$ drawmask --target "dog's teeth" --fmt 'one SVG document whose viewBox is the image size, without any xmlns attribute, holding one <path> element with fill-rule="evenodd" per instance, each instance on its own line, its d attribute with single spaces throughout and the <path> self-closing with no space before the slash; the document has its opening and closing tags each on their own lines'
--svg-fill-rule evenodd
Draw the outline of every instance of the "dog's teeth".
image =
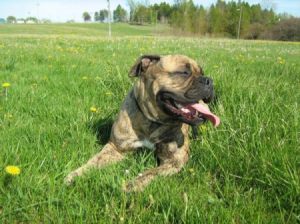
<svg viewBox="0 0 300 224">
<path fill-rule="evenodd" d="M 174 103 L 178 109 L 181 109 L 183 106 L 181 104 L 174 101 Z"/>
</svg>

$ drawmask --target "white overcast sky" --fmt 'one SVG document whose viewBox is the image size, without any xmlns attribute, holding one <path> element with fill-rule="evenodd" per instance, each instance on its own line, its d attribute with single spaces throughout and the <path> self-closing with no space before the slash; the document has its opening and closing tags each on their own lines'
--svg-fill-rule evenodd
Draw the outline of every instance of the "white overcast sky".
<svg viewBox="0 0 300 224">
<path fill-rule="evenodd" d="M 55 22 L 64 22 L 72 19 L 79 22 L 82 21 L 82 13 L 85 11 L 93 13 L 107 7 L 107 0 L 0 0 L 0 18 L 7 18 L 7 16 L 12 15 L 18 18 L 25 18 L 29 16 L 39 17 L 39 19 L 46 18 L 51 20 Z M 280 13 L 285 12 L 300 17 L 300 0 L 245 0 L 251 4 L 263 3 L 268 2 L 273 2 L 275 6 L 275 11 Z M 114 10 L 119 3 L 128 10 L 127 0 L 111 0 L 111 9 Z M 194 0 L 194 4 L 201 5 L 207 7 L 216 2 L 216 0 Z M 147 0 L 150 4 L 154 3 L 167 2 L 172 4 L 175 1 L 171 0 Z"/>
</svg>

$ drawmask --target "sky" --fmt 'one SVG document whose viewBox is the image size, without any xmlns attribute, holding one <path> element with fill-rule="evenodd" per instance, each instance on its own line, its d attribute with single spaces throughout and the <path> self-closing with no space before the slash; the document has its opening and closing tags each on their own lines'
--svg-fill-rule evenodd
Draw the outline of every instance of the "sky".
<svg viewBox="0 0 300 224">
<path fill-rule="evenodd" d="M 54 22 L 65 22 L 69 20 L 74 20 L 78 22 L 83 21 L 82 17 L 82 13 L 85 11 L 89 12 L 93 14 L 101 9 L 107 8 L 107 0 L 0 0 L 0 18 L 7 18 L 7 16 L 12 15 L 18 18 L 26 18 L 30 16 L 37 17 L 40 19 L 49 19 Z M 251 4 L 264 3 L 264 4 L 268 3 L 273 2 L 275 7 L 275 11 L 278 13 L 286 12 L 290 14 L 295 16 L 300 17 L 300 0 L 244 0 Z M 129 10 L 126 0 L 111 0 L 111 10 L 114 10 L 118 4 L 121 4 L 125 9 Z M 194 4 L 201 5 L 208 7 L 217 0 L 194 0 Z M 172 4 L 175 0 L 146 0 L 151 4 L 155 3 L 166 2 Z M 230 0 L 224 0 L 227 1 L 232 1 Z"/>
</svg>

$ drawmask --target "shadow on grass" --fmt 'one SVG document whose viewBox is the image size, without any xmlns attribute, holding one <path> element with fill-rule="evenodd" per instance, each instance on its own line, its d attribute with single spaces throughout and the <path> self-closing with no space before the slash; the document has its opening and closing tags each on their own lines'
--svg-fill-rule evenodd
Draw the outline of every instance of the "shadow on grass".
<svg viewBox="0 0 300 224">
<path fill-rule="evenodd" d="M 107 143 L 110 137 L 110 134 L 114 120 L 112 115 L 109 115 L 104 118 L 103 118 L 96 120 L 92 120 L 86 125 L 96 134 L 97 138 L 97 143 L 101 145 L 103 145 Z"/>
</svg>

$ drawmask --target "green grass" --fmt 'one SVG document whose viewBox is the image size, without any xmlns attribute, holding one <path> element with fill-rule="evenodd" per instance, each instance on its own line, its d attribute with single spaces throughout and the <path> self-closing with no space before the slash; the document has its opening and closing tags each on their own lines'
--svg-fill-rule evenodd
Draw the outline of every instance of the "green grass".
<svg viewBox="0 0 300 224">
<path fill-rule="evenodd" d="M 0 34 L 13 35 L 23 35 L 21 36 L 30 35 L 43 35 L 41 36 L 50 35 L 60 35 L 76 36 L 76 38 L 85 36 L 92 37 L 104 37 L 108 36 L 108 24 L 102 23 L 89 23 L 85 24 L 81 23 L 61 23 L 59 24 L 4 24 L 0 24 Z M 112 24 L 112 36 L 134 36 L 138 35 L 143 36 L 148 36 L 153 34 L 157 29 L 162 31 L 162 27 L 160 26 L 155 27 L 150 25 L 144 26 L 129 25 L 121 23 Z"/>
<path fill-rule="evenodd" d="M 103 29 L 98 31 L 96 24 L 76 25 L 0 26 L 0 83 L 9 82 L 8 97 L 1 90 L 0 101 L 0 223 L 7 223 L 203 223 L 296 223 L 300 221 L 300 158 L 299 153 L 300 43 L 237 41 L 232 40 L 160 37 L 122 37 L 122 35 L 147 35 L 153 32 L 141 26 L 140 30 L 122 25 L 115 31 L 120 38 L 106 39 Z M 156 165 L 151 150 L 129 155 L 125 161 L 100 171 L 94 171 L 77 181 L 74 187 L 65 187 L 62 180 L 68 172 L 82 164 L 99 150 L 105 143 L 109 134 L 109 128 L 119 109 L 121 102 L 135 81 L 127 76 L 129 69 L 139 55 L 150 52 L 165 54 L 184 54 L 193 58 L 204 67 L 205 73 L 214 79 L 218 100 L 212 108 L 221 118 L 222 125 L 215 129 L 208 124 L 200 129 L 200 137 L 192 142 L 190 160 L 180 173 L 170 177 L 158 178 L 142 193 L 127 194 L 121 191 L 122 183 L 133 178 L 145 169 Z M 8 179 L 4 170 L 6 165 L 18 165 L 21 169 L 21 175 Z M 97 107 L 98 112 L 93 115 L 90 111 L 91 106 Z M 64 26 L 72 27 L 69 32 Z"/>
</svg>

